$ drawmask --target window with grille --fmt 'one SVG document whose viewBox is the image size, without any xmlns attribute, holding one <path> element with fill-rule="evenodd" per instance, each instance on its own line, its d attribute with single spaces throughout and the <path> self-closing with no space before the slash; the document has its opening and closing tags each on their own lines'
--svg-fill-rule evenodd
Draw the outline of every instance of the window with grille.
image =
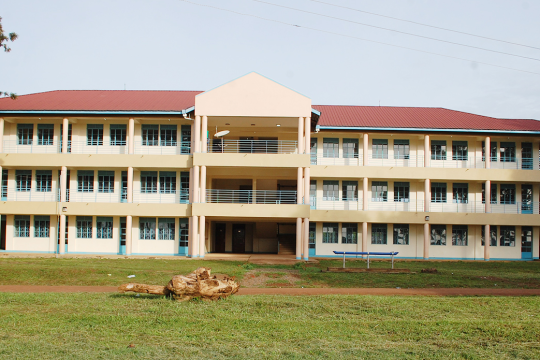
<svg viewBox="0 0 540 360">
<path fill-rule="evenodd" d="M 113 237 L 113 218 L 111 217 L 97 217 L 96 222 L 96 232 L 97 230 L 96 237 L 99 239 L 112 239 Z"/>
<path fill-rule="evenodd" d="M 72 132 L 72 124 L 69 124 L 68 129 L 68 153 L 71 153 Z M 60 124 L 60 148 L 64 147 L 63 146 L 63 124 Z"/>
<path fill-rule="evenodd" d="M 128 190 L 127 186 L 128 180 L 127 171 L 122 171 L 121 176 L 122 176 L 121 180 L 121 202 L 127 202 L 127 198 Z"/>
<path fill-rule="evenodd" d="M 373 139 L 372 142 L 372 158 L 375 159 L 388 159 L 388 140 L 386 139 Z"/>
<path fill-rule="evenodd" d="M 501 142 L 500 147 L 500 161 L 503 162 L 516 162 L 516 150 L 515 143 L 513 142 Z"/>
<path fill-rule="evenodd" d="M 371 195 L 372 199 L 370 199 L 374 202 L 384 202 L 388 201 L 387 195 L 388 193 L 388 187 L 387 182 L 373 181 L 372 184 L 372 191 Z"/>
<path fill-rule="evenodd" d="M 189 237 L 188 239 L 189 229 L 189 222 L 187 218 L 181 218 L 183 219 L 179 219 L 179 225 L 180 229 L 179 230 L 179 246 L 182 247 L 188 247 Z"/>
<path fill-rule="evenodd" d="M 161 146 L 176 146 L 177 144 L 177 126 L 175 125 L 160 125 L 160 134 L 161 138 L 160 140 Z"/>
<path fill-rule="evenodd" d="M 14 218 L 14 237 L 30 237 L 30 216 L 28 215 L 15 215 Z"/>
<path fill-rule="evenodd" d="M 32 171 L 30 170 L 16 170 L 16 191 L 21 192 L 30 192 L 31 190 L 32 176 Z"/>
<path fill-rule="evenodd" d="M 101 193 L 114 193 L 114 171 L 98 171 L 98 192 Z"/>
<path fill-rule="evenodd" d="M 431 140 L 431 159 L 434 160 L 446 160 L 446 141 Z"/>
<path fill-rule="evenodd" d="M 497 184 L 491 183 L 491 193 L 490 191 L 491 204 L 497 204 Z M 485 183 L 482 183 L 482 203 L 485 204 Z"/>
<path fill-rule="evenodd" d="M 50 216 L 36 216 L 38 215 L 34 216 L 34 237 L 41 238 L 48 238 L 50 233 Z"/>
<path fill-rule="evenodd" d="M 65 243 L 66 245 L 68 244 L 69 222 L 69 216 L 66 216 L 66 223 L 64 235 L 65 237 Z M 60 242 L 60 226 L 57 226 L 57 243 L 59 246 Z"/>
<path fill-rule="evenodd" d="M 371 244 L 381 244 L 386 245 L 387 243 L 387 224 L 372 224 L 371 229 Z"/>
<path fill-rule="evenodd" d="M 54 145 L 54 125 L 52 124 L 38 124 L 38 145 Z"/>
<path fill-rule="evenodd" d="M 158 146 L 159 144 L 159 125 L 143 125 L 141 126 L 142 132 L 142 145 L 145 146 Z"/>
<path fill-rule="evenodd" d="M 189 125 L 181 125 L 181 137 L 182 135 L 181 142 L 182 140 L 181 147 L 181 153 L 184 154 L 190 154 L 191 152 L 191 126 Z"/>
<path fill-rule="evenodd" d="M 394 202 L 409 202 L 410 200 L 410 183 L 408 182 L 394 182 Z"/>
<path fill-rule="evenodd" d="M 113 146 L 125 146 L 127 143 L 127 126 L 123 124 L 111 124 L 110 127 L 110 145 Z"/>
<path fill-rule="evenodd" d="M 85 192 L 89 193 L 94 191 L 94 171 L 92 170 L 78 170 L 77 177 L 78 175 L 78 192 Z"/>
<path fill-rule="evenodd" d="M 533 212 L 533 188 L 531 184 L 522 184 L 521 187 L 521 209 L 523 214 L 532 214 Z"/>
<path fill-rule="evenodd" d="M 338 158 L 339 156 L 339 139 L 337 138 L 323 138 L 323 157 L 326 158 Z"/>
<path fill-rule="evenodd" d="M 515 226 L 500 226 L 500 246 L 513 247 L 515 246 Z"/>
<path fill-rule="evenodd" d="M 157 193 L 157 172 L 153 171 L 141 171 L 141 193 Z"/>
<path fill-rule="evenodd" d="M 468 184 L 466 183 L 453 183 L 453 203 L 468 203 Z"/>
<path fill-rule="evenodd" d="M 316 243 L 316 223 L 310 222 L 309 225 L 309 249 L 315 249 Z"/>
<path fill-rule="evenodd" d="M 101 124 L 88 124 L 87 127 L 87 145 L 92 146 L 99 146 L 103 145 L 103 125 Z"/>
<path fill-rule="evenodd" d="M 336 223 L 323 223 L 323 243 L 338 243 L 338 224 Z"/>
<path fill-rule="evenodd" d="M 410 157 L 410 149 L 409 140 L 394 140 L 394 159 L 409 159 Z"/>
<path fill-rule="evenodd" d="M 317 163 L 317 153 L 318 139 L 316 138 L 311 138 L 310 141 L 310 159 L 311 165 L 316 165 Z"/>
<path fill-rule="evenodd" d="M 446 226 L 444 225 L 432 225 L 431 228 L 431 245 L 438 246 L 446 246 Z"/>
<path fill-rule="evenodd" d="M 159 218 L 158 223 L 158 239 L 161 240 L 174 240 L 175 236 L 175 219 L 173 218 Z"/>
<path fill-rule="evenodd" d="M 409 224 L 394 224 L 393 227 L 393 244 L 396 245 L 409 245 Z"/>
<path fill-rule="evenodd" d="M 7 198 L 8 178 L 8 170 L 2 170 L 1 175 L 2 175 L 1 188 L 1 200 L 6 202 Z"/>
<path fill-rule="evenodd" d="M 358 139 L 343 138 L 343 157 L 346 158 L 358 158 L 358 146 L 359 142 Z"/>
<path fill-rule="evenodd" d="M 342 243 L 345 244 L 357 244 L 358 232 L 358 224 L 356 223 L 342 223 Z"/>
<path fill-rule="evenodd" d="M 358 199 L 358 182 L 356 181 L 342 181 L 342 200 L 345 201 L 357 201 Z"/>
<path fill-rule="evenodd" d="M 468 226 L 466 225 L 452 225 L 452 246 L 468 246 L 468 238 L 467 234 L 468 232 Z"/>
<path fill-rule="evenodd" d="M 181 172 L 180 175 L 180 203 L 188 203 L 189 201 L 189 172 Z"/>
<path fill-rule="evenodd" d="M 17 144 L 20 145 L 32 145 L 33 143 L 33 124 L 17 124 Z"/>
<path fill-rule="evenodd" d="M 156 238 L 156 219 L 154 218 L 144 218 L 142 216 L 139 220 L 140 239 L 143 240 L 155 240 Z"/>
<path fill-rule="evenodd" d="M 126 244 L 126 238 L 127 230 L 126 221 L 127 221 L 126 217 L 121 217 L 120 220 L 120 244 L 121 246 L 125 246 Z"/>
<path fill-rule="evenodd" d="M 468 160 L 468 142 L 466 141 L 452 141 L 452 159 L 455 160 L 459 160 L 464 161 Z"/>
<path fill-rule="evenodd" d="M 431 202 L 434 203 L 446 203 L 447 201 L 447 184 L 445 183 L 431 183 Z"/>
<path fill-rule="evenodd" d="M 76 230 L 77 238 L 85 238 L 89 239 L 92 238 L 92 220 L 93 220 L 91 216 L 77 216 L 76 219 Z"/>
<path fill-rule="evenodd" d="M 532 237 L 533 233 L 532 228 L 531 226 L 522 226 L 521 229 L 521 237 L 522 241 L 521 246 L 522 246 L 521 251 L 523 253 L 531 253 L 532 251 Z"/>
<path fill-rule="evenodd" d="M 490 157 L 490 161 L 493 162 L 497 162 L 498 157 L 497 156 L 497 152 L 498 148 L 497 146 L 497 142 L 491 142 Z M 485 161 L 485 150 L 486 152 L 485 146 L 485 142 L 482 142 L 482 161 Z"/>
<path fill-rule="evenodd" d="M 516 200 L 516 188 L 515 184 L 500 184 L 500 204 L 515 204 Z"/>
<path fill-rule="evenodd" d="M 39 192 L 51 192 L 52 190 L 52 170 L 36 170 L 36 191 Z"/>
<path fill-rule="evenodd" d="M 497 246 L 497 226 L 493 225 L 490 225 L 490 246 Z M 481 226 L 481 246 L 485 246 L 485 226 Z"/>
<path fill-rule="evenodd" d="M 176 172 L 168 172 L 160 171 L 159 175 L 160 177 L 160 193 L 165 194 L 175 194 L 176 192 Z"/>
<path fill-rule="evenodd" d="M 532 143 L 528 142 L 524 142 L 520 145 L 522 145 L 521 153 L 522 161 L 522 169 L 531 170 L 533 169 L 533 148 Z"/>
<path fill-rule="evenodd" d="M 339 181 L 324 180 L 323 183 L 323 200 L 339 200 Z"/>
</svg>

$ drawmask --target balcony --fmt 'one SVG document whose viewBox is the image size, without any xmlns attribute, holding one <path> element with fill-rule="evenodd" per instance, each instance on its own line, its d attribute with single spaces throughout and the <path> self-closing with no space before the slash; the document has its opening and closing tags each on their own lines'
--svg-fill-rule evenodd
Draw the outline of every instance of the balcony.
<svg viewBox="0 0 540 360">
<path fill-rule="evenodd" d="M 241 153 L 264 154 L 294 154 L 298 152 L 297 141 L 287 140 L 232 140 L 214 139 L 208 141 L 207 152 L 210 153 Z"/>
<path fill-rule="evenodd" d="M 208 189 L 206 192 L 206 203 L 213 203 L 244 204 L 297 204 L 297 191 L 285 191 L 263 190 L 235 190 L 213 189 Z"/>
<path fill-rule="evenodd" d="M 30 191 L 21 191 L 14 187 L 10 187 L 2 186 L 1 197 L 1 201 L 14 201 L 37 202 L 56 202 L 58 197 L 58 192 L 55 190 L 39 192 L 34 190 Z"/>
</svg>

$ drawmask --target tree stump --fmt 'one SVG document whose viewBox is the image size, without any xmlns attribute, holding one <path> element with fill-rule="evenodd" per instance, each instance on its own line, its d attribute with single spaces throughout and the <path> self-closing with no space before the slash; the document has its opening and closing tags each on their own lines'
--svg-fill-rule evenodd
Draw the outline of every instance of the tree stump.
<svg viewBox="0 0 540 360">
<path fill-rule="evenodd" d="M 240 286 L 234 279 L 227 276 L 223 276 L 218 279 L 216 276 L 211 276 L 211 268 L 201 267 L 187 275 L 175 275 L 166 286 L 140 284 L 132 283 L 124 284 L 119 287 L 119 292 L 131 292 L 152 294 L 170 296 L 178 301 L 186 301 L 195 298 L 200 298 L 204 300 L 217 300 L 221 298 L 225 298 L 237 292 Z"/>
</svg>

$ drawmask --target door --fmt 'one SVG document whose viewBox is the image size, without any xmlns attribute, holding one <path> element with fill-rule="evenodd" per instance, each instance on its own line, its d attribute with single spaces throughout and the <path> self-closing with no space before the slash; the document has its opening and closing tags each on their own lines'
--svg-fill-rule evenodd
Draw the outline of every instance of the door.
<svg viewBox="0 0 540 360">
<path fill-rule="evenodd" d="M 216 223 L 215 227 L 214 244 L 214 252 L 219 253 L 223 253 L 225 252 L 226 230 L 226 224 L 222 223 Z"/>
<path fill-rule="evenodd" d="M 521 249 L 522 259 L 531 259 L 532 261 L 532 227 L 528 226 L 523 226 L 522 229 L 522 242 L 521 240 L 522 245 Z"/>
<path fill-rule="evenodd" d="M 232 252 L 235 253 L 245 253 L 245 224 L 233 224 L 232 245 Z"/>
<path fill-rule="evenodd" d="M 6 250 L 6 215 L 2 215 L 1 217 L 0 224 L 0 250 Z"/>
<path fill-rule="evenodd" d="M 310 222 L 309 225 L 309 255 L 310 257 L 315 256 L 316 252 L 316 223 Z"/>
<path fill-rule="evenodd" d="M 126 253 L 126 217 L 121 217 L 120 220 L 120 238 L 119 251 L 119 255 L 125 255 Z"/>
</svg>

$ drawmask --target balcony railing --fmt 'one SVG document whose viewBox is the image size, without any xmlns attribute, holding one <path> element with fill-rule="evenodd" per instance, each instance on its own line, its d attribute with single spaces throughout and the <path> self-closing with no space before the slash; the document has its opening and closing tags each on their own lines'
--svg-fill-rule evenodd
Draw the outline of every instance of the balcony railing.
<svg viewBox="0 0 540 360">
<path fill-rule="evenodd" d="M 19 144 L 19 140 L 3 140 L 3 153 L 20 153 L 24 154 L 29 153 L 52 154 L 59 153 L 62 151 L 61 150 L 58 143 L 54 143 L 51 145 L 38 145 L 37 142 L 32 142 L 32 144 Z"/>
<path fill-rule="evenodd" d="M 39 192 L 34 190 L 28 191 L 21 191 L 14 187 L 10 187 L 2 186 L 0 196 L 2 201 L 24 201 L 47 202 L 57 202 L 57 192 L 55 189 L 51 189 L 51 191 L 47 191 Z"/>
<path fill-rule="evenodd" d="M 296 204 L 297 191 L 285 191 L 263 190 L 235 190 L 213 189 L 206 189 L 206 201 L 209 203 L 232 203 L 255 204 Z"/>
<path fill-rule="evenodd" d="M 185 204 L 189 203 L 189 191 L 185 190 L 176 190 L 175 192 L 169 193 L 163 193 L 159 192 L 151 193 L 147 192 L 145 193 L 138 191 L 133 193 L 133 203 L 157 203 L 180 204 Z"/>
<path fill-rule="evenodd" d="M 189 155 L 191 148 L 190 149 L 191 143 L 179 141 L 181 142 L 170 141 L 166 142 L 150 141 L 144 141 L 135 144 L 134 149 L 134 154 L 155 155 Z"/>
<path fill-rule="evenodd" d="M 233 140 L 213 139 L 208 142 L 207 151 L 211 153 L 247 153 L 270 154 L 292 154 L 297 153 L 297 141 L 281 140 Z"/>
</svg>

